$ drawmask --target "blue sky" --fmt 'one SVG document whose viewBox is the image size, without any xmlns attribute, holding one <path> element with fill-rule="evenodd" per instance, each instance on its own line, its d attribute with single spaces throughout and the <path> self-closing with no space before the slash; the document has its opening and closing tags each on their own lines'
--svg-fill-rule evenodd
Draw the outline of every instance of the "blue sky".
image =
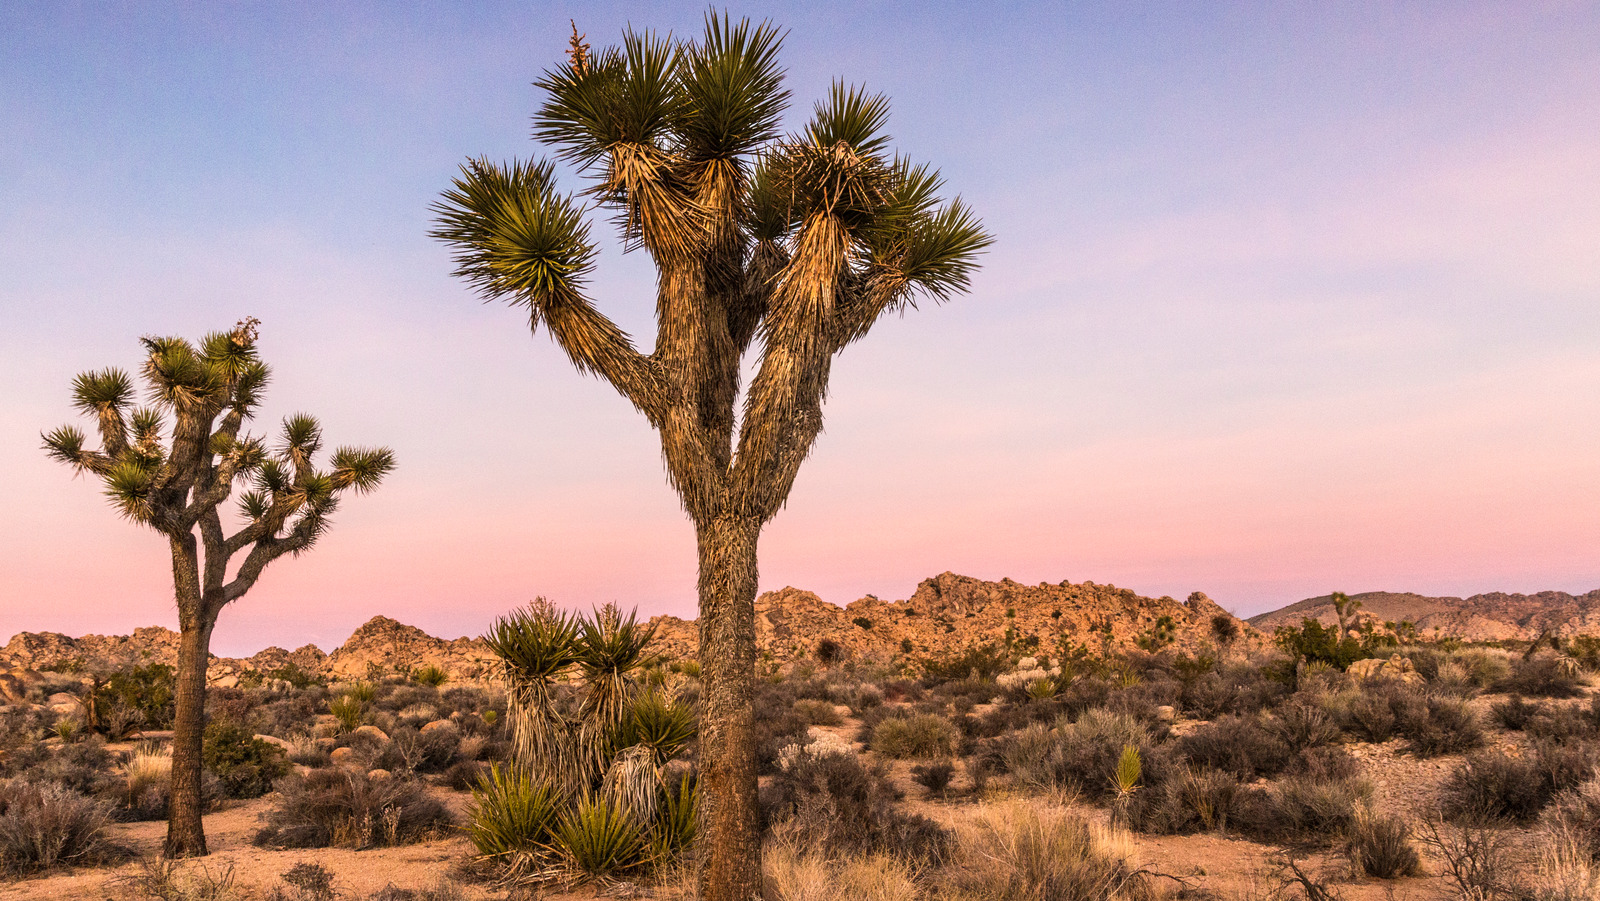
<svg viewBox="0 0 1600 901">
<path fill-rule="evenodd" d="M 957 4 L 762 4 L 730 11 L 783 24 L 794 126 L 835 77 L 889 94 L 896 149 L 938 166 L 998 238 L 969 296 L 884 323 L 837 366 L 825 437 L 763 542 L 762 588 L 809 587 L 829 600 L 908 596 L 918 580 L 947 569 L 987 578 L 1113 582 L 1155 596 L 1201 590 L 1245 614 L 1336 589 L 1447 592 L 1600 588 L 1600 266 L 1600 8 L 1593 4 L 1016 4 L 992 10 Z M 705 8 L 696 4 L 16 4 L 0 9 L 0 252 L 0 468 L 0 637 L 19 630 L 110 631 L 173 621 L 164 542 L 115 518 L 92 485 L 44 459 L 37 434 L 71 419 L 66 389 L 78 370 L 134 363 L 140 334 L 199 334 L 256 314 L 276 377 L 258 431 L 297 409 L 320 414 L 332 441 L 394 446 L 401 467 L 379 493 L 347 503 L 327 541 L 308 557 L 279 563 L 218 630 L 221 650 L 336 642 L 376 612 L 452 635 L 476 632 L 494 615 L 539 593 L 573 606 L 616 600 L 650 613 L 693 610 L 693 536 L 665 482 L 653 433 L 608 387 L 580 376 L 511 307 L 481 304 L 451 276 L 446 250 L 427 238 L 431 205 L 466 156 L 539 156 L 528 136 L 539 71 L 561 59 L 572 18 L 597 47 L 628 25 L 695 34 Z M 609 246 L 592 285 L 597 303 L 648 345 L 653 301 L 649 261 Z"/>
</svg>

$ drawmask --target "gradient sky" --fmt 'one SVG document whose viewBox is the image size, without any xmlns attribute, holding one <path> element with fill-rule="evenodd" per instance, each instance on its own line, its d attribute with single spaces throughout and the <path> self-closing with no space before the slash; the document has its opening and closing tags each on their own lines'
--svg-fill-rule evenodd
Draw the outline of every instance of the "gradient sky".
<svg viewBox="0 0 1600 901">
<path fill-rule="evenodd" d="M 804 586 L 832 601 L 908 597 L 919 580 L 947 569 L 988 579 L 1106 581 L 1154 596 L 1200 590 L 1245 615 L 1337 589 L 1461 593 L 1600 588 L 1600 5 L 1589 3 L 1112 3 L 1017 4 L 989 10 L 963 3 L 743 3 L 731 12 L 782 23 L 795 126 L 835 77 L 889 94 L 896 149 L 940 167 L 998 238 L 968 296 L 885 322 L 836 365 L 825 434 L 761 547 L 761 587 Z M 607 385 L 579 375 L 517 309 L 477 302 L 431 239 L 429 207 L 467 155 L 532 157 L 533 79 L 562 56 L 571 17 L 598 47 L 628 24 L 695 34 L 705 8 L 697 3 L 63 3 L 6 2 L 0 15 L 0 639 L 20 630 L 117 632 L 176 621 L 165 541 L 116 517 L 93 483 L 44 458 L 38 433 L 70 421 L 69 380 L 85 368 L 136 366 L 140 334 L 198 335 L 255 314 L 275 377 L 256 431 L 299 409 L 321 416 L 330 443 L 392 445 L 400 466 L 378 493 L 346 502 L 333 530 L 309 556 L 280 562 L 222 618 L 213 649 L 228 655 L 313 642 L 329 649 L 379 612 L 453 638 L 538 594 L 572 607 L 615 600 L 646 613 L 693 614 L 693 533 L 665 479 L 654 432 Z M 648 260 L 608 246 L 592 284 L 597 303 L 649 346 L 654 295 Z"/>
</svg>

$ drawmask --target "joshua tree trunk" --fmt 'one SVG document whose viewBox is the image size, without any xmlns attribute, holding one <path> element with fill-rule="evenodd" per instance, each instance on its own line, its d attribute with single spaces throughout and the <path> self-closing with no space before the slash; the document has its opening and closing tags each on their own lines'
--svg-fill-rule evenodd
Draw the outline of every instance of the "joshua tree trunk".
<svg viewBox="0 0 1600 901">
<path fill-rule="evenodd" d="M 171 786 L 168 828 L 163 854 L 168 858 L 203 856 L 208 853 L 202 822 L 203 805 L 201 779 L 206 679 L 210 641 L 215 621 L 201 618 L 182 624 L 175 692 L 175 715 L 172 748 Z"/>
<path fill-rule="evenodd" d="M 697 526 L 699 565 L 699 658 L 701 662 L 700 801 L 698 847 L 700 898 L 747 899 L 759 896 L 761 828 L 758 817 L 756 758 L 753 731 L 753 693 L 755 674 L 754 603 L 758 587 L 757 550 L 760 522 L 721 518 Z"/>
</svg>

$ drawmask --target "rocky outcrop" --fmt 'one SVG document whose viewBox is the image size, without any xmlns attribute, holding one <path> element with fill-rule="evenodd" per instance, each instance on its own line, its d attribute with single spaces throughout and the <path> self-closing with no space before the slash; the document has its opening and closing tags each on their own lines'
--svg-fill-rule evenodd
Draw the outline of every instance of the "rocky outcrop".
<svg viewBox="0 0 1600 901">
<path fill-rule="evenodd" d="M 823 647 L 831 655 L 886 661 L 904 657 L 936 658 L 986 643 L 1015 645 L 1054 656 L 1063 642 L 1099 648 L 1106 625 L 1113 648 L 1131 647 L 1163 617 L 1171 619 L 1175 646 L 1187 649 L 1209 640 L 1212 620 L 1222 616 L 1238 626 L 1240 645 L 1258 644 L 1262 637 L 1198 591 L 1182 603 L 1170 597 L 1146 598 L 1126 589 L 1091 582 L 1026 585 L 1007 579 L 992 583 L 947 572 L 921 582 L 909 598 L 890 602 L 869 595 L 842 607 L 792 586 L 760 595 L 755 606 L 758 647 L 767 666 L 815 658 Z M 291 666 L 310 674 L 350 680 L 406 672 L 428 665 L 438 666 L 457 682 L 493 678 L 498 662 L 481 638 L 442 639 L 388 617 L 376 616 L 357 629 L 343 645 L 328 654 L 309 644 L 292 652 L 272 646 L 246 659 L 212 658 L 208 675 L 216 686 L 238 686 L 249 673 L 271 675 Z M 55 633 L 20 633 L 0 653 L 0 665 L 21 671 L 75 667 L 104 672 L 136 663 L 176 663 L 178 633 L 152 626 L 128 636 L 86 636 L 76 639 Z M 698 642 L 695 622 L 660 615 L 649 621 L 657 628 L 654 651 L 670 659 L 694 657 Z"/>
<path fill-rule="evenodd" d="M 1425 596 L 1411 593 L 1369 592 L 1351 596 L 1362 603 L 1356 617 L 1378 623 L 1410 621 L 1422 637 L 1452 637 L 1471 641 L 1532 640 L 1547 630 L 1562 637 L 1580 634 L 1600 634 L 1600 589 L 1579 596 L 1551 590 L 1528 595 L 1499 592 L 1485 593 L 1466 598 Z M 1284 625 L 1296 626 L 1305 618 L 1315 619 L 1326 625 L 1337 621 L 1330 596 L 1320 596 L 1250 618 L 1249 622 L 1267 634 Z"/>
<path fill-rule="evenodd" d="M 869 595 L 842 607 L 824 601 L 812 592 L 790 587 L 760 595 L 755 604 L 758 649 L 767 664 L 780 664 L 815 655 L 826 639 L 841 656 L 885 660 L 901 656 L 937 658 L 983 643 L 1004 644 L 1007 640 L 1054 655 L 1061 641 L 1100 647 L 1102 624 L 1109 624 L 1113 648 L 1130 648 L 1164 616 L 1172 619 L 1175 646 L 1187 649 L 1210 640 L 1212 618 L 1224 616 L 1238 626 L 1240 644 L 1251 645 L 1261 642 L 1261 635 L 1198 591 L 1181 603 L 1170 597 L 1151 599 L 1122 588 L 1090 582 L 1026 585 L 1007 579 L 992 583 L 948 572 L 921 582 L 910 598 L 891 602 Z M 692 657 L 696 647 L 695 623 L 674 617 L 655 617 L 659 652 L 671 657 Z"/>
<path fill-rule="evenodd" d="M 457 681 L 483 679 L 494 672 L 496 659 L 483 640 L 464 637 L 453 640 L 436 638 L 417 628 L 383 616 L 376 616 L 357 629 L 343 645 L 328 655 L 323 670 L 331 676 L 347 678 L 361 678 L 374 673 L 406 672 L 425 665 L 438 666 Z"/>
</svg>

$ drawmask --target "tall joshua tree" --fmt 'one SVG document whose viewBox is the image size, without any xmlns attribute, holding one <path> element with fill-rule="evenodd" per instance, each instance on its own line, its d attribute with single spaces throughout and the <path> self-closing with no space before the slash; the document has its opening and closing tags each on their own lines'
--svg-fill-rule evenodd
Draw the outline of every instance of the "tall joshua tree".
<svg viewBox="0 0 1600 901">
<path fill-rule="evenodd" d="M 575 28 L 569 58 L 537 82 L 547 96 L 535 119 L 535 136 L 593 180 L 586 194 L 614 217 L 626 247 L 647 251 L 657 270 L 657 331 L 653 351 L 644 354 L 584 293 L 594 254 L 583 205 L 558 191 L 552 164 L 471 160 L 438 205 L 435 236 L 453 247 L 456 272 L 486 296 L 526 307 L 534 329 L 543 323 L 577 368 L 608 380 L 658 431 L 669 478 L 697 531 L 702 679 L 700 889 L 706 901 L 747 901 L 758 890 L 760 853 L 752 706 L 758 535 L 783 504 L 819 433 L 833 357 L 887 314 L 904 310 L 920 294 L 941 301 L 963 290 L 989 237 L 962 201 L 941 201 L 938 173 L 889 152 L 886 98 L 837 83 L 803 130 L 780 137 L 779 121 L 789 102 L 777 61 L 782 35 L 769 24 L 736 23 L 712 13 L 699 41 L 682 42 L 628 29 L 620 45 L 592 55 Z M 754 377 L 741 399 L 741 360 L 751 352 L 760 356 Z"/>
<path fill-rule="evenodd" d="M 102 449 L 87 449 L 82 431 L 67 425 L 43 436 L 48 455 L 102 480 L 106 496 L 122 515 L 168 537 L 181 633 L 177 676 L 168 833 L 163 850 L 168 858 L 207 854 L 201 816 L 201 757 L 209 642 L 221 609 L 250 590 L 269 563 L 286 554 L 303 554 L 327 529 L 341 495 L 350 489 L 362 494 L 375 488 L 394 465 L 390 449 L 336 449 L 330 470 L 318 470 L 312 462 L 323 441 L 317 420 L 301 413 L 286 419 L 277 446 L 240 432 L 258 405 L 270 371 L 256 351 L 257 320 L 246 319 L 229 332 L 210 333 L 196 346 L 180 338 L 145 338 L 143 373 L 150 405 L 133 409 L 134 382 L 122 369 L 84 372 L 74 380 L 74 406 L 95 419 Z M 244 525 L 227 535 L 219 509 L 238 483 L 250 484 L 237 503 Z M 230 573 L 230 561 L 243 552 L 244 557 Z"/>
</svg>

